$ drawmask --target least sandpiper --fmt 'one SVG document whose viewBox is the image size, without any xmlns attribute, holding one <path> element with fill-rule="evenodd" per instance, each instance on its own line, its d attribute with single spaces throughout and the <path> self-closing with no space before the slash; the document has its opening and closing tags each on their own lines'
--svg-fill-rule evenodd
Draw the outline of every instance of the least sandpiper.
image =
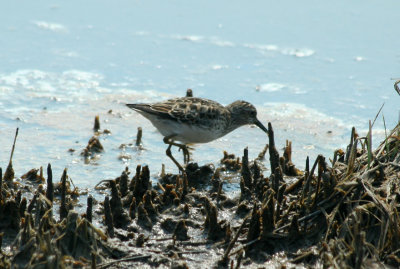
<svg viewBox="0 0 400 269">
<path fill-rule="evenodd" d="M 268 134 L 268 130 L 257 118 L 257 112 L 255 107 L 250 103 L 243 101 L 236 101 L 226 106 L 224 106 L 214 101 L 202 98 L 188 97 L 182 97 L 151 104 L 127 104 L 128 107 L 138 112 L 151 121 L 151 122 L 164 137 L 164 143 L 169 145 L 166 152 L 167 156 L 173 161 L 183 173 L 184 169 L 172 155 L 170 150 L 172 146 L 176 146 L 182 149 L 184 157 L 184 163 L 187 164 L 189 157 L 188 144 L 205 143 L 212 141 L 227 134 L 241 126 L 249 124 L 254 124 Z M 175 142 L 180 140 L 183 144 Z"/>
</svg>

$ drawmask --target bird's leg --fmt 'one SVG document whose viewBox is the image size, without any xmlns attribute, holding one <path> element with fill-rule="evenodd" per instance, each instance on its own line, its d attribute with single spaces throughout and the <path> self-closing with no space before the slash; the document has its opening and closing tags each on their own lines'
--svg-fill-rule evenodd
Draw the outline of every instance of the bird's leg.
<svg viewBox="0 0 400 269">
<path fill-rule="evenodd" d="M 176 146 L 180 149 L 182 149 L 184 157 L 184 164 L 188 164 L 187 163 L 189 159 L 189 153 L 188 149 L 186 145 L 173 142 L 171 139 L 175 135 L 170 135 L 172 136 L 167 136 L 163 138 L 164 143 L 169 145 L 166 151 L 166 155 L 176 164 L 180 171 L 182 171 L 184 174 L 184 170 L 183 168 L 176 159 L 172 156 L 171 149 L 172 145 Z"/>
<path fill-rule="evenodd" d="M 184 169 L 183 168 L 179 163 L 172 155 L 171 150 L 172 144 L 169 144 L 169 145 L 166 151 L 166 155 L 171 159 L 182 173 L 184 173 Z"/>
<path fill-rule="evenodd" d="M 186 145 L 182 144 L 180 144 L 179 149 L 182 149 L 183 152 L 184 164 L 188 164 L 188 163 L 190 159 L 190 154 L 189 149 Z"/>
<path fill-rule="evenodd" d="M 184 156 L 184 160 L 185 164 L 189 164 L 188 163 L 190 159 L 190 154 L 187 146 L 185 145 L 184 144 L 183 152 Z"/>
</svg>

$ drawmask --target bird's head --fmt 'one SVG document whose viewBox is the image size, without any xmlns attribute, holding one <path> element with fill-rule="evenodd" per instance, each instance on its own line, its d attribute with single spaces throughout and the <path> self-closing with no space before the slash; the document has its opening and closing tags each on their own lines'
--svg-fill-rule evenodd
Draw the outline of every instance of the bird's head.
<svg viewBox="0 0 400 269">
<path fill-rule="evenodd" d="M 257 111 L 255 107 L 251 104 L 245 101 L 239 100 L 241 101 L 236 101 L 226 107 L 231 111 L 231 121 L 233 126 L 238 127 L 249 124 L 254 124 L 264 131 L 264 132 L 268 133 L 268 129 L 257 119 Z"/>
</svg>

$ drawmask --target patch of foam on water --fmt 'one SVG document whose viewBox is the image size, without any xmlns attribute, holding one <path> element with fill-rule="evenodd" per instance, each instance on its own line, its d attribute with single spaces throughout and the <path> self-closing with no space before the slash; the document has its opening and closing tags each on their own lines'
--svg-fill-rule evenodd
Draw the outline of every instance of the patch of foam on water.
<svg viewBox="0 0 400 269">
<path fill-rule="evenodd" d="M 88 72 L 77 70 L 70 70 L 62 73 L 62 76 L 68 79 L 70 78 L 74 80 L 81 81 L 96 81 L 96 83 L 99 83 L 97 82 L 104 79 L 104 77 L 103 76 L 97 73 Z"/>
<path fill-rule="evenodd" d="M 8 74 L 0 73 L 0 87 L 2 87 L 11 90 L 18 90 L 22 95 L 15 96 L 11 98 L 23 98 L 24 96 L 45 97 L 53 97 L 55 92 L 60 97 L 70 100 L 71 97 L 85 95 L 89 92 L 103 92 L 104 90 L 100 87 L 103 77 L 99 74 L 74 70 L 66 71 L 61 74 L 58 73 L 46 72 L 38 70 L 21 70 Z"/>
<path fill-rule="evenodd" d="M 197 43 L 202 42 L 209 43 L 209 44 L 221 47 L 235 47 L 235 43 L 228 40 L 223 40 L 218 37 L 214 36 L 210 37 L 206 37 L 197 35 L 172 35 L 172 38 L 175 39 Z"/>
<path fill-rule="evenodd" d="M 277 45 L 273 44 L 258 44 L 246 43 L 241 46 L 249 49 L 255 50 L 264 55 L 270 55 L 272 51 L 272 53 L 276 52 L 280 53 L 284 55 L 294 56 L 300 58 L 309 57 L 315 54 L 315 50 L 308 48 L 282 48 Z M 222 47 L 234 47 L 237 45 L 233 42 L 228 40 L 223 40 L 218 37 L 214 36 L 210 37 L 195 35 L 182 35 L 176 34 L 176 35 L 169 36 L 174 39 L 182 40 L 197 43 L 206 43 Z"/>
<path fill-rule="evenodd" d="M 307 91 L 298 87 L 291 87 L 291 91 L 295 94 L 305 94 L 309 91 Z"/>
<path fill-rule="evenodd" d="M 6 119 L 11 120 L 19 119 L 23 122 L 28 122 L 34 115 L 50 108 L 52 112 L 67 110 L 73 107 L 80 106 L 84 106 L 86 99 L 91 98 L 95 100 L 104 94 L 111 93 L 113 90 L 100 86 L 104 78 L 99 74 L 74 70 L 66 71 L 62 73 L 46 72 L 39 70 L 19 70 L 12 73 L 0 73 L 0 90 L 7 94 L 2 95 L 1 102 L 7 105 L 0 111 L 0 115 Z"/>
<path fill-rule="evenodd" d="M 278 51 L 279 49 L 280 48 L 276 45 L 270 44 L 244 44 L 244 47 L 252 49 L 254 49 L 262 51 Z"/>
<path fill-rule="evenodd" d="M 292 86 L 280 83 L 264 83 L 266 84 L 261 84 L 256 86 L 256 91 L 263 92 L 276 92 L 284 90 L 288 90 L 294 94 L 303 94 L 307 93 L 307 91 L 299 88 L 300 87 Z"/>
<path fill-rule="evenodd" d="M 294 56 L 300 58 L 309 57 L 315 54 L 314 50 L 307 48 L 281 48 L 274 44 L 258 44 L 244 43 L 243 47 L 256 50 L 262 54 L 267 55 L 273 52 L 279 52 L 284 55 Z M 228 40 L 223 40 L 218 37 L 212 36 L 214 37 L 207 37 L 195 35 L 172 35 L 172 38 L 180 40 L 188 41 L 198 43 L 200 42 L 223 47 L 236 47 L 235 43 Z"/>
<path fill-rule="evenodd" d="M 230 68 L 229 67 L 228 65 L 220 65 L 216 64 L 218 65 L 213 65 L 212 68 L 214 70 L 218 70 Z"/>
<path fill-rule="evenodd" d="M 57 23 L 42 21 L 33 21 L 32 23 L 38 27 L 42 29 L 51 31 L 56 32 L 66 32 L 68 31 L 67 27 L 61 24 Z"/>
<path fill-rule="evenodd" d="M 256 91 L 265 92 L 275 92 L 280 91 L 288 86 L 278 83 L 266 83 L 264 84 L 263 84 L 256 86 Z"/>
<path fill-rule="evenodd" d="M 18 71 L 8 74 L 4 74 L 0 73 L 0 85 L 2 86 L 21 87 L 27 87 L 30 85 L 30 81 L 34 80 L 38 80 L 46 78 L 46 72 L 44 72 L 37 70 L 18 70 Z"/>
<path fill-rule="evenodd" d="M 311 49 L 305 48 L 300 49 L 296 48 L 287 48 L 281 50 L 282 54 L 287 55 L 289 55 L 301 58 L 303 57 L 307 57 L 311 56 L 315 54 L 315 51 Z"/>
<path fill-rule="evenodd" d="M 303 57 L 307 57 L 311 56 L 315 54 L 315 51 L 311 49 L 307 48 L 280 48 L 279 46 L 271 44 L 244 44 L 243 46 L 247 48 L 254 49 L 260 52 L 260 53 L 265 54 L 272 52 L 279 52 L 283 54 L 284 55 L 288 55 L 297 57 L 301 58 Z"/>
<path fill-rule="evenodd" d="M 193 35 L 172 35 L 172 38 L 180 40 L 188 41 L 193 42 L 199 42 L 204 41 L 204 37 L 203 36 Z"/>
<path fill-rule="evenodd" d="M 236 45 L 232 42 L 227 40 L 223 40 L 217 37 L 211 37 L 209 40 L 211 44 L 222 47 L 233 47 Z"/>
</svg>

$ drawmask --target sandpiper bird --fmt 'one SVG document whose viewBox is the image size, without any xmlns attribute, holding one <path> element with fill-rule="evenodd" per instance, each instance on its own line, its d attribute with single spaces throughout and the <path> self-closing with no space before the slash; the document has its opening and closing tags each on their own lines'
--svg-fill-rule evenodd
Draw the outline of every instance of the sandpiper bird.
<svg viewBox="0 0 400 269">
<path fill-rule="evenodd" d="M 138 112 L 151 121 L 151 122 L 164 137 L 164 143 L 169 145 L 166 151 L 167 156 L 176 164 L 180 171 L 184 172 L 183 168 L 175 158 L 171 155 L 171 147 L 176 146 L 182 149 L 184 157 L 184 163 L 187 164 L 189 157 L 188 144 L 205 143 L 212 141 L 227 134 L 241 126 L 249 124 L 254 124 L 268 134 L 268 130 L 257 118 L 257 112 L 255 107 L 250 103 L 243 101 L 236 101 L 226 106 L 224 106 L 214 101 L 202 98 L 188 97 L 182 97 L 151 104 L 127 104 L 128 107 Z M 182 144 L 174 142 L 179 140 Z"/>
</svg>

